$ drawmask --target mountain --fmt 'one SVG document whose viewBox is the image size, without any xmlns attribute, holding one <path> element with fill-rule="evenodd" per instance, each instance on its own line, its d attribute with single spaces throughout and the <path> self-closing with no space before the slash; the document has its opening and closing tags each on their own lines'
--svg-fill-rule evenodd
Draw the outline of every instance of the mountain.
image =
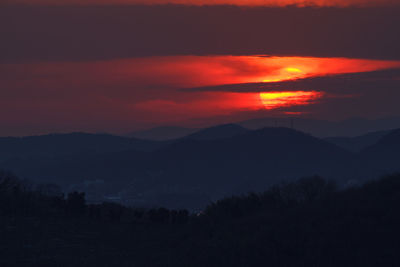
<svg viewBox="0 0 400 267">
<path fill-rule="evenodd" d="M 198 131 L 198 129 L 170 126 L 166 126 L 164 127 L 160 127 L 149 129 L 147 130 L 134 132 L 127 135 L 127 136 L 141 139 L 150 140 L 161 141 L 177 139 L 184 137 Z"/>
<path fill-rule="evenodd" d="M 129 136 L 146 140 L 169 141 L 177 140 L 183 138 L 189 139 L 204 140 L 219 139 L 229 137 L 236 135 L 241 134 L 249 130 L 236 124 L 225 124 L 202 129 L 188 128 L 170 126 L 154 128 L 148 130 L 136 132 L 132 133 L 127 136 Z"/>
<path fill-rule="evenodd" d="M 355 167 L 356 161 L 353 154 L 328 142 L 288 128 L 267 128 L 253 131 L 227 138 L 215 140 L 201 140 L 185 139 L 150 154 L 154 169 L 160 174 L 159 183 L 166 187 L 185 187 L 208 193 L 211 199 L 217 198 L 235 193 L 242 193 L 261 190 L 266 188 L 270 185 L 278 182 L 289 181 L 298 177 L 316 175 L 316 174 L 331 178 L 341 177 L 345 180 L 356 175 Z"/>
<path fill-rule="evenodd" d="M 382 138 L 375 144 L 362 150 L 362 156 L 365 161 L 369 164 L 374 165 L 383 172 L 389 173 L 392 172 L 400 172 L 400 128 L 392 131 L 388 134 Z"/>
<path fill-rule="evenodd" d="M 300 131 L 308 133 L 314 136 L 324 138 L 336 136 L 356 137 L 370 132 L 385 131 L 389 129 L 395 129 L 400 127 L 400 117 L 383 118 L 374 120 L 372 120 L 361 118 L 354 118 L 341 121 L 332 121 L 297 118 L 265 118 L 255 119 L 239 122 L 237 124 L 249 129 L 258 129 L 266 127 L 290 127 Z"/>
<path fill-rule="evenodd" d="M 103 141 L 115 138 L 111 136 L 84 135 L 85 138 L 93 138 L 98 141 L 89 141 L 78 146 L 76 141 L 57 146 L 63 153 L 54 154 L 57 148 L 43 150 L 52 152 L 42 156 L 13 158 L 0 162 L 0 168 L 13 171 L 20 177 L 42 182 L 61 184 L 65 191 L 86 191 L 89 202 L 107 196 L 113 196 L 128 205 L 163 206 L 171 208 L 184 208 L 199 210 L 213 200 L 230 195 L 265 190 L 271 185 L 307 176 L 320 175 L 329 179 L 336 179 L 341 185 L 352 179 L 364 179 L 366 174 L 372 173 L 369 166 L 360 162 L 357 155 L 326 141 L 293 129 L 285 128 L 267 128 L 251 131 L 235 125 L 223 125 L 200 131 L 192 136 L 165 143 L 152 142 L 144 144 L 158 144 L 158 149 L 152 147 L 146 151 L 138 151 L 137 139 L 121 138 L 122 142 L 121 146 L 99 146 Z M 87 153 L 88 148 L 98 148 L 95 153 Z M 135 143 L 136 148 L 121 150 L 115 149 L 134 147 Z"/>
<path fill-rule="evenodd" d="M 379 143 L 377 142 L 392 131 L 390 130 L 386 130 L 388 131 L 382 131 L 374 132 L 359 136 L 355 137 L 331 137 L 323 139 L 325 140 L 332 143 L 337 145 L 338 146 L 353 152 L 359 152 L 364 149 L 377 143 Z"/>
<path fill-rule="evenodd" d="M 22 158 L 6 160 L 0 164 L 0 168 L 11 170 L 21 177 L 44 182 L 61 183 L 67 191 L 73 188 L 90 193 L 94 183 L 101 181 L 102 185 L 96 185 L 100 194 L 116 194 L 127 199 L 136 199 L 132 204 L 137 204 L 136 200 L 157 205 L 181 205 L 174 207 L 185 208 L 197 208 L 205 205 L 214 199 L 233 194 L 266 189 L 270 185 L 278 182 L 287 181 L 300 177 L 318 174 L 329 178 L 344 177 L 343 172 L 354 178 L 354 155 L 349 152 L 330 143 L 295 130 L 284 128 L 269 128 L 253 131 L 249 131 L 234 125 L 224 125 L 198 132 L 195 136 L 180 139 L 153 151 L 144 152 L 135 150 L 115 151 L 92 153 L 80 153 L 83 148 L 76 150 L 77 154 L 65 154 L 49 157 Z M 92 141 L 86 144 L 86 148 L 91 144 L 99 144 Z M 97 140 L 98 136 L 84 136 Z M 122 138 L 117 140 L 131 140 Z"/>
<path fill-rule="evenodd" d="M 254 119 L 226 124 L 231 126 L 233 125 L 240 126 L 246 129 L 255 130 L 270 127 L 286 127 L 291 128 L 308 133 L 314 136 L 322 138 L 339 137 L 356 137 L 374 132 L 386 131 L 388 129 L 395 129 L 400 127 L 400 117 L 383 118 L 372 120 L 361 118 L 354 118 L 341 121 L 336 121 L 320 120 L 301 118 L 288 117 L 284 118 L 282 117 L 276 118 L 270 117 L 268 118 L 262 118 Z M 203 132 L 204 129 L 179 127 L 175 126 L 164 126 L 141 131 L 134 132 L 126 135 L 127 137 L 131 137 L 148 140 L 162 141 L 179 139 L 196 133 L 197 132 Z M 217 125 L 210 129 L 222 127 Z"/>
<path fill-rule="evenodd" d="M 249 131 L 249 130 L 242 127 L 238 125 L 232 124 L 224 124 L 226 125 L 221 125 L 200 130 L 192 134 L 185 137 L 186 139 L 199 140 L 211 140 L 227 138 L 242 134 L 243 134 Z"/>
<path fill-rule="evenodd" d="M 103 153 L 120 151 L 132 149 L 142 151 L 150 151 L 162 147 L 165 143 L 138 139 L 122 137 L 105 134 L 69 133 L 71 134 L 54 134 L 38 136 L 22 137 L 4 137 L 0 138 L 0 161 L 16 157 L 17 158 L 48 157 L 67 155 L 77 155 Z"/>
</svg>

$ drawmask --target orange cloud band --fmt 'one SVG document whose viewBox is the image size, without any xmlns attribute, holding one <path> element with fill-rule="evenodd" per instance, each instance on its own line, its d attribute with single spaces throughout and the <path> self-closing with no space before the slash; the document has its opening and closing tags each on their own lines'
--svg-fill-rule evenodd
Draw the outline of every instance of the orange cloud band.
<svg viewBox="0 0 400 267">
<path fill-rule="evenodd" d="M 90 130 L 104 129 L 105 125 L 122 131 L 124 127 L 140 122 L 165 123 L 227 115 L 243 111 L 293 111 L 289 107 L 308 106 L 326 96 L 319 89 L 307 88 L 307 90 L 288 88 L 266 92 L 262 89 L 249 92 L 205 92 L 182 89 L 206 86 L 230 85 L 245 83 L 260 83 L 267 81 L 281 81 L 335 74 L 366 72 L 400 67 L 400 62 L 338 58 L 272 57 L 256 56 L 172 56 L 164 57 L 135 58 L 122 60 L 87 62 L 57 62 L 22 64 L 0 64 L 0 73 L 2 73 L 2 87 L 9 89 L 0 91 L 0 122 L 7 124 L 10 114 L 14 115 L 12 123 L 24 125 L 28 122 L 37 125 L 44 124 L 50 121 L 60 124 L 60 129 L 68 128 L 65 123 L 73 125 L 86 125 L 86 121 L 92 121 Z"/>
</svg>

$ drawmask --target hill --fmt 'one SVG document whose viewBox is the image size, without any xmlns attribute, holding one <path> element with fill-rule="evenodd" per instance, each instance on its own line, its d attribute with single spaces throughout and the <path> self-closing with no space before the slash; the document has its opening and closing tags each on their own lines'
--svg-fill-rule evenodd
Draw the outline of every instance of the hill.
<svg viewBox="0 0 400 267">
<path fill-rule="evenodd" d="M 231 194 L 262 190 L 274 183 L 292 180 L 297 177 L 319 174 L 334 178 L 341 177 L 345 180 L 347 175 L 342 175 L 345 171 L 354 178 L 357 162 L 353 154 L 327 142 L 297 131 L 285 128 L 267 128 L 250 132 L 228 138 L 215 140 L 197 140 L 185 139 L 150 154 L 154 169 L 161 174 L 158 183 L 166 187 L 192 188 L 202 192 L 207 192 L 212 200 Z"/>
<path fill-rule="evenodd" d="M 226 125 L 221 125 L 204 129 L 198 131 L 185 137 L 185 139 L 200 140 L 211 140 L 227 138 L 242 134 L 243 134 L 249 131 L 249 130 L 245 128 L 238 125 L 232 124 L 224 124 Z"/>
<path fill-rule="evenodd" d="M 272 184 L 291 180 L 298 177 L 318 174 L 331 178 L 341 177 L 343 183 L 348 179 L 360 176 L 358 169 L 359 163 L 353 154 L 328 142 L 288 128 L 269 128 L 253 131 L 249 131 L 234 125 L 227 125 L 202 131 L 193 137 L 183 138 L 164 146 L 157 150 L 146 152 L 131 150 L 90 154 L 80 154 L 45 157 L 10 159 L 0 163 L 0 168 L 10 170 L 22 177 L 43 182 L 61 184 L 65 190 L 87 191 L 90 201 L 112 195 L 126 203 L 146 205 L 162 205 L 173 208 L 183 208 L 198 209 L 204 206 L 212 200 L 238 193 L 264 190 Z"/>
<path fill-rule="evenodd" d="M 400 171 L 400 129 L 392 131 L 388 134 L 382 138 L 375 144 L 362 150 L 361 154 L 363 158 L 367 163 L 375 165 L 381 172 L 386 173 L 396 172 Z"/>
<path fill-rule="evenodd" d="M 181 210 L 130 208 L 110 203 L 87 205 L 83 194 L 71 193 L 66 198 L 46 195 L 39 191 L 27 191 L 16 182 L 0 174 L 0 246 L 3 252 L 0 261 L 3 266 L 83 266 L 105 267 L 110 266 L 146 266 L 151 267 L 174 266 L 212 267 L 305 266 L 363 266 L 367 267 L 384 266 L 399 266 L 400 260 L 397 243 L 400 237 L 400 229 L 398 225 L 400 218 L 397 208 L 400 204 L 400 175 L 383 178 L 358 187 L 338 190 L 335 184 L 318 177 L 303 178 L 284 185 L 276 185 L 263 193 L 233 196 L 215 201 L 197 215 Z"/>
<path fill-rule="evenodd" d="M 54 134 L 38 136 L 20 137 L 0 137 L 0 160 L 15 158 L 50 157 L 68 155 L 75 155 L 92 154 L 114 152 L 132 149 L 142 151 L 150 151 L 162 147 L 165 143 L 116 136 L 105 134 L 71 133 L 69 134 Z"/>
<path fill-rule="evenodd" d="M 387 131 L 387 129 L 394 129 L 400 127 L 400 117 L 396 117 L 382 118 L 373 120 L 361 118 L 355 118 L 339 121 L 320 120 L 303 118 L 289 117 L 267 117 L 235 122 L 226 125 L 233 125 L 240 126 L 246 129 L 255 130 L 270 127 L 286 127 L 291 128 L 308 133 L 314 136 L 322 138 L 339 137 L 356 137 L 368 134 L 369 133 Z M 203 130 L 207 130 L 207 128 L 202 129 L 194 128 L 189 128 L 174 126 L 163 126 L 141 131 L 133 132 L 125 136 L 148 140 L 161 141 L 179 139 Z M 217 125 L 208 128 L 217 128 L 221 126 Z M 341 144 L 340 139 L 338 144 Z M 344 146 L 347 141 L 344 141 Z"/>
<path fill-rule="evenodd" d="M 263 118 L 255 119 L 239 122 L 237 124 L 249 129 L 258 129 L 268 127 L 290 127 L 317 137 L 324 138 L 335 136 L 339 136 L 354 137 L 362 135 L 372 132 L 385 131 L 389 129 L 395 129 L 400 127 L 400 117 L 395 117 L 383 118 L 372 120 L 361 118 L 353 118 L 341 121 L 336 121 L 320 120 L 301 118 L 292 118 Z"/>
<path fill-rule="evenodd" d="M 148 140 L 162 141 L 178 139 L 187 136 L 199 130 L 197 129 L 172 126 L 166 126 L 162 127 L 158 127 L 146 130 L 134 132 L 126 135 L 126 136 L 131 137 Z"/>
<path fill-rule="evenodd" d="M 374 132 L 359 136 L 353 137 L 331 137 L 325 138 L 323 139 L 334 144 L 338 146 L 353 152 L 359 152 L 364 149 L 377 143 L 379 143 L 377 142 L 392 131 L 390 130 L 385 130 L 387 131 L 382 131 Z"/>
</svg>

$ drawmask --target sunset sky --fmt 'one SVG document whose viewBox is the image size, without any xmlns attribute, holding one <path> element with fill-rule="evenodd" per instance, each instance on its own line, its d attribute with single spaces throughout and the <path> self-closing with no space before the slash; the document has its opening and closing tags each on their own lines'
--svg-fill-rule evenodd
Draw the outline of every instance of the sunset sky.
<svg viewBox="0 0 400 267">
<path fill-rule="evenodd" d="M 259 117 L 291 116 L 335 120 L 357 117 L 374 118 L 400 116 L 400 107 L 397 100 L 400 96 L 400 1 L 382 0 L 287 1 L 269 0 L 203 0 L 199 1 L 169 0 L 67 0 L 56 1 L 44 0 L 2 0 L 0 4 L 0 120 L 0 136 L 38 134 L 75 131 L 123 133 L 145 128 L 168 125 L 198 127 Z"/>
<path fill-rule="evenodd" d="M 67 5 L 71 4 L 88 5 L 98 5 L 100 4 L 105 5 L 126 4 L 124 5 L 141 4 L 151 5 L 158 4 L 171 4 L 194 5 L 229 5 L 252 6 L 285 6 L 289 5 L 308 6 L 316 5 L 317 6 L 385 6 L 398 4 L 398 1 L 394 0 L 62 0 L 58 1 L 46 0 L 5 0 L 5 3 L 10 4 L 22 3 L 25 4 L 48 4 Z"/>
</svg>

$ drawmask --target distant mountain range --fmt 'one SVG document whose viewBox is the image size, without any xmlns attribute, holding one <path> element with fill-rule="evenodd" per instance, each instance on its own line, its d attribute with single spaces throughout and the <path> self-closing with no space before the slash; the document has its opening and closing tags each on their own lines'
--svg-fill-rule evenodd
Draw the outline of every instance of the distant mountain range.
<svg viewBox="0 0 400 267">
<path fill-rule="evenodd" d="M 194 133 L 184 137 L 183 139 L 202 140 L 211 140 L 222 139 L 231 137 L 243 134 L 249 131 L 249 130 L 245 128 L 238 125 L 232 124 L 226 124 L 199 130 Z"/>
<path fill-rule="evenodd" d="M 358 118 L 354 118 L 342 121 L 335 121 L 319 120 L 299 118 L 289 118 L 262 118 L 236 122 L 234 124 L 250 130 L 260 129 L 270 127 L 283 127 L 292 128 L 321 138 L 336 137 L 355 137 L 375 132 L 383 132 L 389 129 L 395 129 L 400 127 L 400 117 L 384 118 L 373 120 Z M 201 129 L 177 127 L 160 127 L 129 134 L 125 136 L 143 139 L 160 141 L 167 140 L 178 139 L 195 133 Z"/>
<path fill-rule="evenodd" d="M 67 155 L 75 155 L 92 154 L 112 152 L 127 150 L 151 151 L 159 148 L 167 143 L 147 140 L 142 140 L 105 134 L 69 133 L 71 134 L 54 134 L 38 136 L 20 137 L 0 137 L 0 160 L 14 158 L 49 157 Z"/>
<path fill-rule="evenodd" d="M 386 135 L 381 138 L 378 142 L 362 150 L 362 156 L 364 161 L 371 165 L 376 165 L 379 169 L 380 172 L 385 173 L 400 172 L 400 129 L 397 129 L 390 132 Z"/>
<path fill-rule="evenodd" d="M 155 206 L 160 205 L 173 208 L 201 208 L 212 200 L 231 195 L 264 190 L 273 184 L 289 181 L 306 176 L 319 175 L 336 180 L 342 187 L 349 183 L 361 182 L 389 172 L 400 171 L 400 130 L 378 132 L 351 138 L 331 138 L 321 139 L 290 128 L 273 127 L 256 130 L 250 130 L 238 125 L 228 124 L 201 130 L 179 139 L 161 142 L 114 136 L 76 133 L 63 135 L 51 135 L 21 138 L 0 138 L 0 168 L 13 171 L 18 176 L 39 182 L 61 184 L 66 191 L 86 191 L 89 201 L 99 201 L 107 197 L 131 205 Z"/>
<path fill-rule="evenodd" d="M 384 118 L 372 120 L 361 118 L 354 118 L 341 121 L 331 121 L 296 118 L 265 118 L 249 120 L 237 123 L 237 124 L 249 129 L 258 129 L 268 127 L 289 127 L 321 138 L 332 137 L 354 137 L 367 134 L 372 132 L 385 131 L 389 129 L 395 129 L 400 127 L 400 117 L 394 117 L 390 118 Z"/>
<path fill-rule="evenodd" d="M 333 143 L 347 150 L 354 152 L 359 152 L 364 149 L 370 146 L 374 145 L 380 141 L 380 140 L 391 132 L 393 132 L 390 130 L 384 130 L 386 131 L 381 131 L 369 133 L 364 135 L 353 137 L 335 137 L 325 138 L 326 141 Z"/>
<path fill-rule="evenodd" d="M 193 128 L 188 128 L 173 126 L 167 126 L 163 127 L 158 127 L 146 130 L 130 133 L 125 136 L 130 137 L 131 137 L 148 140 L 153 140 L 160 141 L 178 139 L 194 133 L 198 131 L 199 131 L 199 129 Z"/>
</svg>

